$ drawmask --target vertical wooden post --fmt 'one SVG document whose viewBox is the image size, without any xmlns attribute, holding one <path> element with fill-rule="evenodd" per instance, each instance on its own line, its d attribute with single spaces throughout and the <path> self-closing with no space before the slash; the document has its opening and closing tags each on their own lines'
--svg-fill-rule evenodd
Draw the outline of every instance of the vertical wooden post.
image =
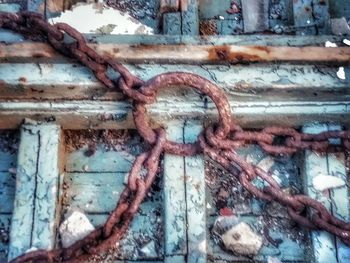
<svg viewBox="0 0 350 263">
<path fill-rule="evenodd" d="M 13 259 L 18 256 L 24 253 L 30 248 L 45 249 L 54 249 L 56 230 L 56 206 L 60 182 L 59 177 L 59 159 L 60 137 L 60 127 L 54 124 L 30 125 L 22 125 L 21 132 L 21 138 L 18 156 L 18 164 L 16 182 L 16 189 L 13 216 L 11 226 L 9 252 L 9 260 Z"/>
<path fill-rule="evenodd" d="M 205 170 L 204 155 L 196 155 L 198 156 L 185 157 L 185 170 L 186 192 L 187 214 L 187 222 L 188 227 L 187 232 L 188 252 L 187 263 L 203 263 L 207 262 L 207 252 L 206 248 L 207 244 L 206 221 L 206 210 L 205 177 Z M 184 133 L 185 143 L 190 143 L 196 141 L 198 136 L 202 129 L 202 124 L 194 122 L 187 122 L 185 126 Z"/>
<path fill-rule="evenodd" d="M 165 212 L 164 216 L 165 240 L 165 262 L 185 262 L 185 257 L 187 253 L 186 222 L 186 208 L 185 185 L 184 162 L 184 157 L 167 154 L 165 154 L 164 159 L 164 202 Z M 184 123 L 181 121 L 172 121 L 167 123 L 167 139 L 178 142 L 183 142 L 183 129 Z"/>
<path fill-rule="evenodd" d="M 199 35 L 199 23 L 198 4 L 198 0 L 181 0 L 181 4 L 182 20 L 182 34 L 185 35 Z"/>
</svg>

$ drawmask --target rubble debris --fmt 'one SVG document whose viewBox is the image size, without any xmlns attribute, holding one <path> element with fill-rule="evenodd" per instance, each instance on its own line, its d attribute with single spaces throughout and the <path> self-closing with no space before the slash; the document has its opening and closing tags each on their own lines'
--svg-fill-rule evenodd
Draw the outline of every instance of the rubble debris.
<svg viewBox="0 0 350 263">
<path fill-rule="evenodd" d="M 122 11 L 102 5 L 99 3 L 78 3 L 73 6 L 71 10 L 66 10 L 58 17 L 49 19 L 50 23 L 64 22 L 70 25 L 80 32 L 85 33 L 112 34 L 143 34 L 150 35 L 154 33 L 153 29 L 143 24 L 128 14 Z M 81 23 L 88 18 L 89 23 Z"/>
<path fill-rule="evenodd" d="M 329 41 L 326 41 L 325 46 L 326 47 L 337 47 L 337 44 Z"/>
<path fill-rule="evenodd" d="M 315 177 L 314 177 L 312 181 L 313 188 L 314 188 L 319 191 L 323 191 L 328 189 L 337 188 L 341 187 L 346 185 L 346 182 L 342 179 L 338 177 L 329 175 L 319 175 Z"/>
<path fill-rule="evenodd" d="M 231 7 L 227 10 L 225 11 L 229 14 L 236 14 L 241 12 L 241 8 L 239 4 L 235 1 L 232 1 L 231 3 Z"/>
<path fill-rule="evenodd" d="M 67 216 L 65 220 L 61 224 L 59 228 L 59 232 L 61 237 L 62 246 L 65 248 L 69 247 L 71 245 L 77 241 L 80 240 L 86 236 L 90 233 L 95 230 L 94 226 L 91 224 L 89 220 L 84 213 L 81 212 L 76 210 L 71 210 L 71 211 L 67 213 Z"/>
<path fill-rule="evenodd" d="M 263 244 L 263 238 L 255 233 L 249 225 L 245 222 L 241 222 L 233 227 L 222 235 L 221 234 L 221 238 L 225 247 L 229 250 L 238 255 L 250 256 L 257 255 L 261 248 Z"/>
<path fill-rule="evenodd" d="M 216 22 L 215 20 L 207 20 L 205 21 L 201 21 L 200 24 L 200 35 L 217 35 L 218 33 Z"/>
<path fill-rule="evenodd" d="M 263 170 L 263 171 L 268 172 L 270 171 L 273 166 L 274 166 L 275 162 L 274 158 L 270 156 L 267 156 L 258 163 L 257 166 Z"/>
<path fill-rule="evenodd" d="M 337 77 L 340 79 L 345 80 L 346 78 L 345 71 L 344 67 L 339 67 L 338 71 L 337 72 Z"/>
<path fill-rule="evenodd" d="M 331 25 L 332 33 L 335 35 L 350 35 L 350 27 L 347 21 L 344 17 L 340 18 L 337 18 L 331 19 Z"/>
</svg>

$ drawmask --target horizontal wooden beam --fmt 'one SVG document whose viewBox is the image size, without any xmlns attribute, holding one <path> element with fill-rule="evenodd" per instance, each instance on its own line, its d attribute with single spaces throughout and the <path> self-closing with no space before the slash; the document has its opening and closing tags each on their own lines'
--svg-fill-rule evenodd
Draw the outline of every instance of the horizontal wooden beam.
<svg viewBox="0 0 350 263">
<path fill-rule="evenodd" d="M 22 123 L 24 118 L 28 118 L 47 121 L 54 120 L 65 129 L 125 129 L 134 127 L 131 111 L 131 105 L 125 102 L 75 101 L 65 101 L 63 102 L 0 102 L 0 129 L 12 128 L 16 128 Z M 346 125 L 350 124 L 350 101 L 336 102 L 288 101 L 260 102 L 241 102 L 231 101 L 231 105 L 234 116 L 238 123 L 246 127 L 266 127 L 266 125 L 293 126 L 297 127 L 309 122 L 319 121 L 328 122 L 335 122 Z M 200 119 L 206 122 L 217 119 L 217 111 L 213 104 L 201 100 L 184 102 L 171 98 L 166 100 L 158 99 L 157 103 L 149 107 L 149 115 L 157 122 L 163 123 L 167 120 L 176 118 L 181 119 Z"/>
<path fill-rule="evenodd" d="M 258 63 L 283 62 L 308 64 L 321 63 L 343 65 L 350 65 L 350 47 L 325 48 L 325 47 L 294 47 L 254 46 L 224 45 L 215 46 L 209 45 L 137 45 L 115 44 L 90 44 L 88 45 L 102 55 L 107 55 L 117 60 L 121 61 L 137 63 L 145 63 L 149 62 L 156 63 L 170 63 L 174 64 L 181 63 L 195 64 L 210 63 L 230 63 L 234 64 L 245 63 Z M 5 44 L 0 44 L 0 61 L 22 61 L 27 60 L 31 61 L 36 58 L 48 60 L 56 60 L 62 58 L 49 45 L 42 43 L 35 43 L 26 42 L 7 45 Z"/>
</svg>

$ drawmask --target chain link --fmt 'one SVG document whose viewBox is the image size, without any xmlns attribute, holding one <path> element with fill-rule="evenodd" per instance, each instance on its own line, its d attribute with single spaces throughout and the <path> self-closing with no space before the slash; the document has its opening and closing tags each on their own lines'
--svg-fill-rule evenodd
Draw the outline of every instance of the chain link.
<svg viewBox="0 0 350 263">
<path fill-rule="evenodd" d="M 39 250 L 27 253 L 13 260 L 12 263 L 33 262 L 82 262 L 115 246 L 118 241 L 122 239 L 156 177 L 162 153 L 170 153 L 178 155 L 192 155 L 200 153 L 204 153 L 219 164 L 237 178 L 244 188 L 255 197 L 269 202 L 274 201 L 286 206 L 290 217 L 300 225 L 310 229 L 323 229 L 337 236 L 346 244 L 350 245 L 350 224 L 335 217 L 329 213 L 323 204 L 305 195 L 292 195 L 286 194 L 273 177 L 258 167 L 251 164 L 242 159 L 236 152 L 239 147 L 254 143 L 260 145 L 263 150 L 272 155 L 290 155 L 302 150 L 308 149 L 323 152 L 334 150 L 350 150 L 350 131 L 330 131 L 317 134 L 305 134 L 291 128 L 275 127 L 268 127 L 260 131 L 246 131 L 234 122 L 227 97 L 221 89 L 209 81 L 195 74 L 179 72 L 168 73 L 159 75 L 152 79 L 144 82 L 130 72 L 126 67 L 107 56 L 102 56 L 89 46 L 81 33 L 64 23 L 50 24 L 39 14 L 31 12 L 8 13 L 0 12 L 0 28 L 10 29 L 32 39 L 42 38 L 49 42 L 55 49 L 64 55 L 75 59 L 92 70 L 97 79 L 109 88 L 114 89 L 118 88 L 129 98 L 134 102 L 133 116 L 136 127 L 143 138 L 153 147 L 150 151 L 143 153 L 136 158 L 129 173 L 128 182 L 115 208 L 104 225 L 96 229 L 84 238 L 78 241 L 69 247 L 52 250 Z M 165 131 L 161 128 L 154 130 L 150 127 L 147 115 L 146 104 L 154 103 L 158 89 L 174 85 L 187 86 L 197 89 L 213 100 L 219 113 L 219 122 L 215 125 L 209 125 L 198 138 L 198 142 L 191 144 L 180 144 L 168 141 L 165 136 Z M 121 76 L 118 81 L 110 77 L 107 72 L 109 68 Z M 258 187 L 255 183 L 256 179 L 264 182 L 264 187 Z M 340 139 L 340 144 L 332 143 L 332 139 Z M 69 37 L 72 41 L 67 42 L 65 35 Z"/>
</svg>

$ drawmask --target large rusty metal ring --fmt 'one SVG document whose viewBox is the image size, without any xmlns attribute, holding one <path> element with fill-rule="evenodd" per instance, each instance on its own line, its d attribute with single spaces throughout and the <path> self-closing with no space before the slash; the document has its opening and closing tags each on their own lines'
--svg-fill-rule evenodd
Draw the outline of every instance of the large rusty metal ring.
<svg viewBox="0 0 350 263">
<path fill-rule="evenodd" d="M 172 72 L 159 75 L 149 80 L 140 88 L 140 92 L 149 97 L 154 98 L 147 103 L 137 102 L 135 103 L 133 112 L 135 124 L 140 134 L 148 143 L 153 144 L 156 142 L 157 136 L 155 132 L 151 127 L 147 115 L 146 104 L 149 104 L 155 101 L 156 93 L 162 88 L 166 88 L 172 86 L 188 86 L 198 90 L 212 99 L 216 106 L 219 114 L 219 122 L 215 134 L 218 138 L 225 138 L 231 130 L 231 112 L 229 102 L 224 92 L 217 86 L 208 80 L 197 75 L 189 73 L 179 72 Z M 167 153 L 181 155 L 193 155 L 201 152 L 201 148 L 198 142 L 191 144 L 187 144 L 172 142 L 167 140 L 164 146 L 164 151 Z"/>
</svg>

